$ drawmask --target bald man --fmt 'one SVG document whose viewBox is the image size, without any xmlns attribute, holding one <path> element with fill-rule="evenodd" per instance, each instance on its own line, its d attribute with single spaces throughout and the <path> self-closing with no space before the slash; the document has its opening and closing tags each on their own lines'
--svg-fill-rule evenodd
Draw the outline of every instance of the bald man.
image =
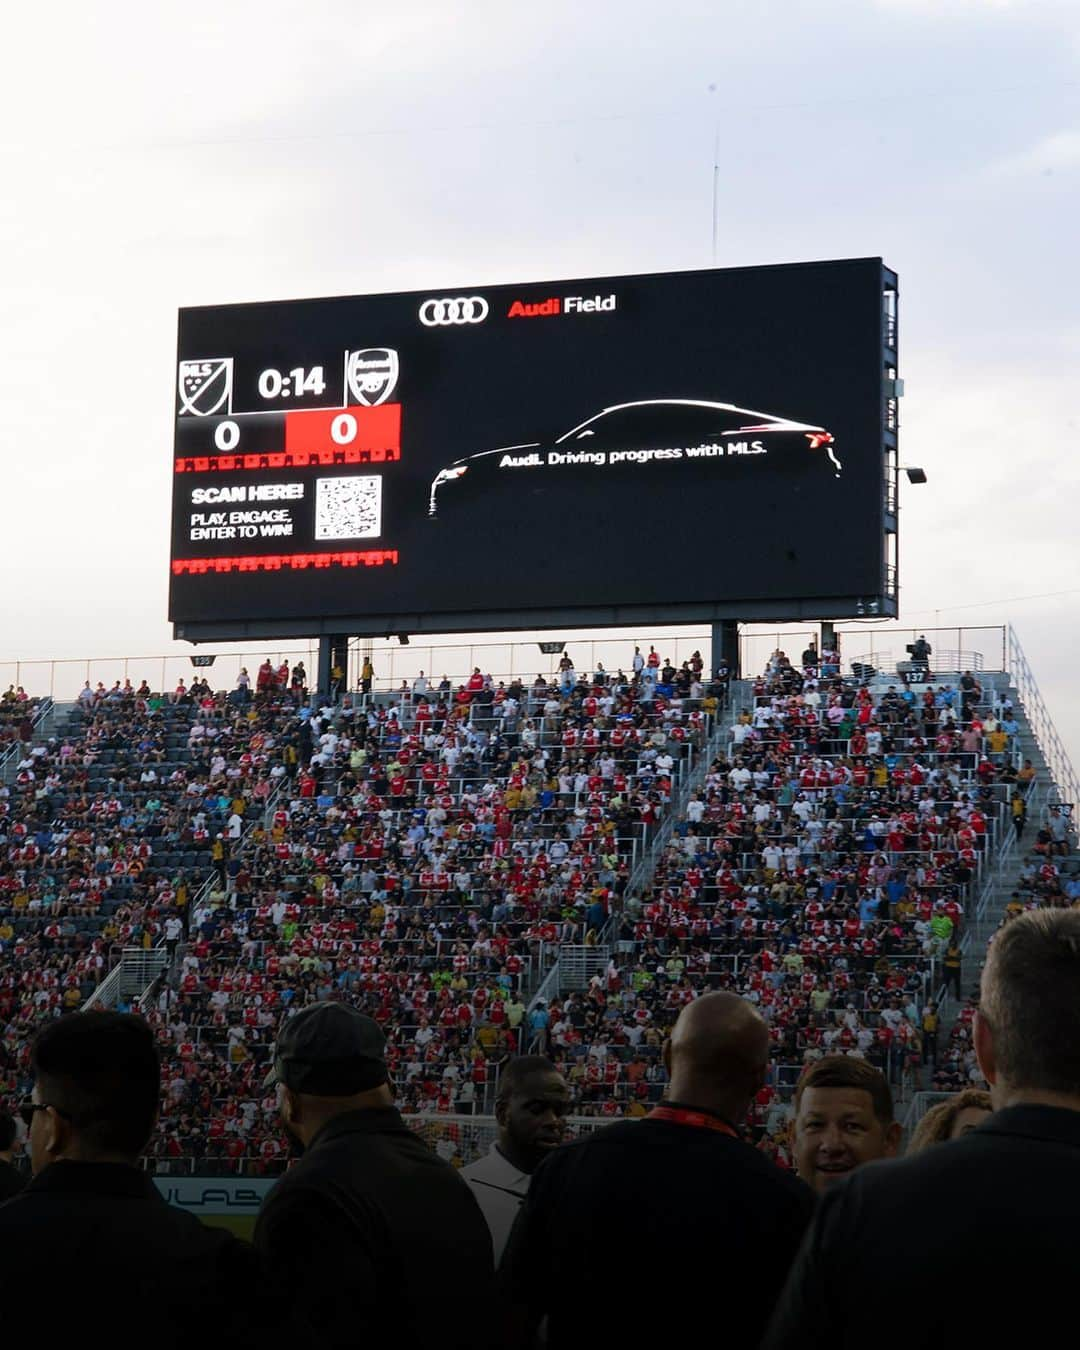
<svg viewBox="0 0 1080 1350">
<path fill-rule="evenodd" d="M 592 1344 L 649 1344 L 669 1341 L 675 1328 L 706 1323 L 732 1343 L 756 1346 L 812 1214 L 813 1194 L 802 1182 L 781 1170 L 740 1137 L 739 1127 L 763 1082 L 769 1057 L 769 1029 L 751 1005 L 729 993 L 710 993 L 683 1009 L 663 1053 L 670 1076 L 669 1097 L 641 1121 L 622 1121 L 551 1154 L 536 1171 L 499 1271 L 510 1316 L 507 1340 L 515 1350 L 526 1350 L 545 1316 L 549 1350 Z"/>
</svg>

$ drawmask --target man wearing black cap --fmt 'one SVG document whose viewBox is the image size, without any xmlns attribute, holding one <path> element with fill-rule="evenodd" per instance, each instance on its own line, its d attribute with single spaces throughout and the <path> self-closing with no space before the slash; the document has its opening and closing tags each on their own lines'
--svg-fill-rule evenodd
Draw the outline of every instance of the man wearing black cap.
<svg viewBox="0 0 1080 1350">
<path fill-rule="evenodd" d="M 471 1307 L 490 1308 L 493 1291 L 492 1246 L 486 1223 L 465 1181 L 407 1128 L 393 1103 L 384 1056 L 384 1036 L 376 1022 L 343 1003 L 317 1003 L 302 1010 L 284 1025 L 277 1040 L 273 1072 L 282 1122 L 304 1155 L 273 1187 L 260 1212 L 254 1239 L 271 1277 L 303 1325 L 327 1348 L 377 1343 L 381 1336 L 402 1344 L 437 1344 L 442 1350 L 485 1345 L 485 1326 L 451 1315 L 466 1294 Z"/>
</svg>

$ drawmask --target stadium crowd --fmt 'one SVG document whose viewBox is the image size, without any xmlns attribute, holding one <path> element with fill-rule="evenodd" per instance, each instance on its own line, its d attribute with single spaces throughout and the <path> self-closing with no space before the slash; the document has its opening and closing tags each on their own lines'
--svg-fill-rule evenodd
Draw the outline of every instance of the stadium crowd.
<svg viewBox="0 0 1080 1350">
<path fill-rule="evenodd" d="M 685 670 L 658 668 L 655 678 L 576 674 L 565 659 L 557 681 L 501 684 L 477 671 L 457 689 L 429 688 L 423 677 L 388 700 L 341 700 L 295 710 L 297 761 L 270 816 L 250 830 L 191 914 L 191 931 L 176 980 L 163 985 L 149 1014 L 167 1051 L 166 1106 L 158 1148 L 161 1166 L 192 1157 L 209 1169 L 275 1171 L 283 1162 L 272 1097 L 258 1088 L 283 1013 L 312 1001 L 342 997 L 375 1016 L 388 1033 L 387 1053 L 404 1111 L 470 1112 L 483 1108 L 504 1062 L 544 1036 L 542 1011 L 527 1018 L 527 998 L 564 943 L 592 943 L 620 898 L 670 799 L 679 765 L 703 746 L 716 703 Z"/>
<path fill-rule="evenodd" d="M 81 1007 L 94 993 L 124 948 L 148 949 L 167 940 L 174 946 L 186 928 L 189 903 L 212 860 L 261 808 L 284 773 L 275 706 L 234 703 L 198 680 L 182 693 L 155 696 L 146 685 L 85 688 L 57 734 L 23 744 L 12 781 L 0 789 L 0 1097 L 16 1097 L 28 1071 L 28 1041 L 41 1022 Z"/>
<path fill-rule="evenodd" d="M 935 969 L 959 939 L 971 882 L 1016 769 L 1009 741 L 989 742 L 1012 714 L 981 699 L 979 687 L 890 688 L 876 698 L 811 649 L 797 667 L 777 652 L 689 800 L 643 891 L 628 887 L 675 793 L 678 774 L 706 745 L 727 689 L 723 678 L 705 683 L 700 655 L 677 667 L 636 650 L 631 673 L 579 675 L 566 655 L 552 680 L 500 683 L 477 670 L 457 687 L 421 677 L 391 697 L 307 700 L 304 668 L 264 664 L 226 697 L 200 681 L 154 697 L 146 685 L 85 688 L 63 735 L 27 752 L 4 816 L 9 857 L 2 884 L 11 907 L 0 934 L 27 968 L 6 978 L 5 1087 L 14 1094 L 30 1034 L 42 1018 L 84 1003 L 121 948 L 164 942 L 177 960 L 145 1005 L 167 1063 L 156 1166 L 273 1172 L 284 1162 L 272 1099 L 259 1085 L 282 1016 L 311 1001 L 344 997 L 382 1022 L 403 1110 L 466 1114 L 489 1108 L 501 1065 L 527 1049 L 548 1053 L 567 1078 L 576 1114 L 641 1115 L 663 1096 L 667 1076 L 660 1050 L 681 1008 L 705 990 L 739 991 L 763 1011 L 777 1041 L 776 1063 L 752 1110 L 762 1147 L 785 1163 L 784 1106 L 805 1063 L 834 1051 L 866 1056 L 898 1084 L 921 1085 L 922 1064 L 936 1061 Z M 613 946 L 584 989 L 529 1008 L 529 996 L 563 944 L 594 947 L 602 936 Z"/>
<path fill-rule="evenodd" d="M 4 1090 L 13 1099 L 25 1077 L 29 1036 L 42 1020 L 86 1003 L 123 948 L 165 946 L 174 967 L 145 1005 L 166 1054 L 163 1130 L 155 1147 L 161 1167 L 176 1159 L 260 1170 L 279 1161 L 280 1147 L 258 1076 L 283 1012 L 329 993 L 370 1008 L 391 1027 L 390 1050 L 406 1109 L 472 1110 L 498 1076 L 494 1067 L 543 1032 L 527 1022 L 524 999 L 565 941 L 594 942 L 665 811 L 678 773 L 705 741 L 723 689 L 702 687 L 700 657 L 677 670 L 650 654 L 633 676 L 578 675 L 565 657 L 556 680 L 501 684 L 477 671 L 456 690 L 420 679 L 399 697 L 307 704 L 303 669 L 262 665 L 253 682 L 245 670 L 227 697 L 200 680 L 157 696 L 145 685 L 86 686 L 62 732 L 27 751 L 4 807 L 1 947 L 19 960 L 3 976 Z"/>
<path fill-rule="evenodd" d="M 759 1008 L 774 1031 L 776 1055 L 771 1081 L 758 1094 L 752 1114 L 764 1148 L 786 1163 L 783 1104 L 807 1064 L 831 1052 L 864 1056 L 898 1086 L 918 1088 L 937 1059 L 938 989 L 955 962 L 979 866 L 1006 819 L 1006 802 L 1024 780 L 1017 762 L 1012 712 L 967 673 L 958 685 L 888 686 L 879 692 L 846 678 L 810 648 L 797 666 L 777 651 L 731 729 L 729 745 L 711 762 L 701 790 L 693 794 L 644 894 L 627 896 L 619 912 L 616 956 L 585 992 L 552 1009 L 552 1049 L 575 1089 L 581 1112 L 643 1114 L 665 1089 L 660 1049 L 682 1007 L 708 988 L 737 991 Z"/>
</svg>

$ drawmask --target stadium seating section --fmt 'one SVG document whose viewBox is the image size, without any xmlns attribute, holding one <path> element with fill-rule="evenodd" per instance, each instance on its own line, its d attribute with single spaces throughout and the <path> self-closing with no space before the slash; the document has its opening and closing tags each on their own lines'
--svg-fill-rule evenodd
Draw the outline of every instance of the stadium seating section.
<svg viewBox="0 0 1080 1350">
<path fill-rule="evenodd" d="M 795 669 L 778 653 L 737 714 L 723 712 L 724 688 L 700 684 L 700 664 L 581 678 L 568 668 L 551 682 L 498 684 L 476 671 L 466 685 L 318 705 L 284 672 L 247 690 L 214 693 L 203 681 L 164 697 L 143 687 L 87 690 L 50 736 L 31 739 L 32 701 L 4 700 L 0 731 L 13 762 L 0 804 L 0 1095 L 10 1102 L 28 1090 L 28 1042 L 43 1020 L 88 1003 L 124 949 L 166 947 L 170 965 L 139 1005 L 156 1029 L 165 1065 L 162 1118 L 150 1163 L 161 1170 L 274 1174 L 285 1164 L 273 1090 L 262 1087 L 280 1018 L 311 999 L 348 998 L 385 1026 L 390 1067 L 404 1111 L 467 1114 L 489 1109 L 501 1062 L 518 1050 L 545 1049 L 568 1074 L 578 1115 L 642 1114 L 664 1091 L 662 1044 L 680 1008 L 704 989 L 733 989 L 756 1002 L 775 1030 L 776 1062 L 753 1119 L 762 1147 L 784 1162 L 783 1105 L 806 1061 L 831 1049 L 865 1054 L 907 1086 L 923 1085 L 919 1030 L 947 942 L 961 933 L 975 878 L 1003 820 L 1016 771 L 1012 745 L 989 752 L 991 698 L 939 686 L 867 689 L 830 672 Z M 530 1007 L 539 983 L 564 948 L 602 953 L 579 989 Z M 962 1028 L 934 1066 L 938 1085 L 971 1076 Z M 1021 903 L 1054 903 L 1063 882 L 1035 869 Z"/>
</svg>

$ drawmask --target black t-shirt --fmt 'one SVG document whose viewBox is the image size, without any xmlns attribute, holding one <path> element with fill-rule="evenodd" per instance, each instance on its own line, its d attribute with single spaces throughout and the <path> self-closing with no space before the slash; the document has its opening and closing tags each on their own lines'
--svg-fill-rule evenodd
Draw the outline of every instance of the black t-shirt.
<svg viewBox="0 0 1080 1350">
<path fill-rule="evenodd" d="M 951 1345 L 992 1346 L 1033 1342 L 1075 1321 L 1075 1229 L 1080 1197 L 1080 1113 L 1053 1107 L 1017 1105 L 998 1112 L 965 1137 L 907 1159 L 869 1164 L 824 1196 L 764 1344 L 765 1350 L 865 1350 L 932 1350 Z M 920 1315 L 908 1319 L 895 1313 L 912 1290 L 920 1290 Z M 948 1216 L 947 1224 L 926 1224 L 927 1211 Z M 987 1272 L 1001 1273 L 992 1290 L 986 1288 Z"/>
<path fill-rule="evenodd" d="M 674 1326 L 711 1325 L 725 1345 L 756 1346 L 813 1212 L 814 1196 L 804 1184 L 745 1142 L 714 1130 L 663 1121 L 620 1122 L 549 1156 L 535 1174 L 499 1270 L 499 1282 L 508 1301 L 534 1325 L 547 1315 L 549 1350 L 592 1345 L 667 1344 Z M 627 1279 L 646 1252 L 669 1277 L 672 1297 L 659 1299 L 653 1289 L 627 1287 Z M 567 1298 L 566 1290 L 580 1289 L 584 1271 L 590 1295 Z"/>
<path fill-rule="evenodd" d="M 483 1350 L 493 1329 L 488 1323 L 478 1326 L 453 1312 L 464 1290 L 479 1306 L 490 1310 L 493 1290 L 492 1249 L 487 1224 L 467 1183 L 407 1128 L 395 1108 L 348 1112 L 327 1123 L 302 1158 L 278 1182 L 263 1203 L 254 1238 L 270 1279 L 289 1301 L 299 1324 L 326 1350 L 370 1344 L 437 1345 L 440 1350 Z"/>
<path fill-rule="evenodd" d="M 21 1191 L 25 1186 L 28 1178 L 12 1164 L 4 1160 L 0 1160 L 0 1203 L 10 1199 Z"/>
<path fill-rule="evenodd" d="M 192 1214 L 167 1205 L 145 1173 L 121 1164 L 60 1161 L 45 1168 L 15 1197 L 0 1206 L 0 1241 L 5 1289 L 15 1291 L 49 1323 L 43 1338 L 47 1344 L 98 1344 L 91 1315 L 107 1288 L 117 1291 L 117 1313 L 129 1327 L 151 1328 L 155 1350 L 181 1350 L 203 1341 L 240 1350 L 271 1345 L 279 1332 L 284 1344 L 302 1346 L 285 1313 L 273 1308 L 252 1248 L 223 1231 L 204 1226 Z"/>
</svg>

